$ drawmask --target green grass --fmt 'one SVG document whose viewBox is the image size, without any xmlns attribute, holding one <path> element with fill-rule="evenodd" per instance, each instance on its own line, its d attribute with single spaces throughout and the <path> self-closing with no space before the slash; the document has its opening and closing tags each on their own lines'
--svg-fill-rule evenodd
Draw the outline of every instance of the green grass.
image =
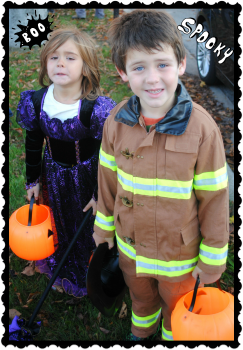
<svg viewBox="0 0 243 350">
<path fill-rule="evenodd" d="M 127 318 L 118 319 L 119 311 L 113 318 L 107 319 L 102 316 L 99 322 L 98 311 L 87 297 L 81 298 L 76 305 L 65 304 L 73 298 L 65 293 L 62 294 L 51 290 L 48 295 L 41 309 L 42 313 L 49 323 L 42 321 L 42 331 L 34 340 L 57 341 L 121 341 L 130 330 L 131 318 L 131 301 L 127 292 L 124 300 L 128 306 Z M 17 106 L 21 92 L 30 89 L 39 89 L 38 75 L 40 48 L 36 46 L 31 49 L 11 49 L 9 61 L 10 87 L 10 107 L 14 114 L 9 127 L 9 216 L 18 208 L 26 204 L 24 184 L 25 183 L 24 144 L 25 131 L 20 129 L 15 120 Z M 98 56 L 100 61 L 101 83 L 103 94 L 111 97 L 118 103 L 126 97 L 133 95 L 127 84 L 123 83 L 110 59 L 110 48 L 106 41 L 107 26 L 113 15 L 113 10 L 105 9 L 105 19 L 101 21 L 93 18 L 94 10 L 87 12 L 87 21 L 72 20 L 71 16 L 75 14 L 74 9 L 68 10 L 58 10 L 54 20 L 56 26 L 75 24 L 80 30 L 84 30 L 94 37 L 97 43 Z M 36 272 L 34 276 L 29 277 L 21 274 L 27 262 L 12 254 L 9 269 L 19 273 L 14 277 L 10 277 L 9 296 L 9 309 L 17 309 L 25 319 L 29 319 L 48 283 L 48 278 Z M 229 257 L 227 263 L 227 269 L 221 277 L 225 284 L 222 284 L 223 290 L 234 286 L 234 244 L 232 243 L 229 250 Z M 37 291 L 41 293 L 25 308 L 28 296 Z M 233 203 L 230 203 L 230 217 L 234 214 Z M 104 334 L 99 327 L 109 330 L 109 334 Z M 20 293 L 23 304 L 21 305 L 16 293 Z M 37 315 L 36 322 L 41 319 Z M 83 319 L 79 318 L 82 313 Z"/>
</svg>

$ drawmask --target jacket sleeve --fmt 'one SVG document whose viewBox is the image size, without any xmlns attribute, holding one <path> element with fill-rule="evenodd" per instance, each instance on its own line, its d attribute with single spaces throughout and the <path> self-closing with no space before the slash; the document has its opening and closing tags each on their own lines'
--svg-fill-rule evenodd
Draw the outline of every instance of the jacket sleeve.
<svg viewBox="0 0 243 350">
<path fill-rule="evenodd" d="M 206 273 L 212 274 L 221 273 L 225 270 L 228 250 L 229 230 L 229 195 L 228 184 L 227 167 L 224 148 L 220 132 L 217 126 L 200 146 L 195 172 L 193 184 L 194 189 L 198 202 L 198 215 L 202 238 L 199 250 L 199 254 L 198 267 Z"/>
<path fill-rule="evenodd" d="M 94 226 L 94 230 L 96 234 L 104 238 L 109 238 L 115 236 L 114 215 L 114 210 L 115 200 L 117 189 L 117 167 L 115 159 L 113 146 L 109 139 L 109 117 L 104 125 L 102 141 L 100 151 L 98 170 L 98 197 L 97 212 Z"/>
</svg>

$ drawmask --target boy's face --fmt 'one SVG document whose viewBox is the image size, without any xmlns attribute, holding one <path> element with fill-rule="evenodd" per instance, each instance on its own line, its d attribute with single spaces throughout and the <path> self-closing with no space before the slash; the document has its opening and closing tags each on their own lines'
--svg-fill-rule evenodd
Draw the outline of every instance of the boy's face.
<svg viewBox="0 0 243 350">
<path fill-rule="evenodd" d="M 133 49 L 128 50 L 126 60 L 126 73 L 122 71 L 118 71 L 123 81 L 127 82 L 129 81 L 133 93 L 139 97 L 141 106 L 141 111 L 144 116 L 152 118 L 159 118 L 163 116 L 171 109 L 174 104 L 175 98 L 175 93 L 178 82 L 178 77 L 184 73 L 186 66 L 186 58 L 178 65 L 177 59 L 171 46 L 163 44 L 163 51 L 154 50 L 151 54 L 145 51 L 140 51 Z"/>
</svg>

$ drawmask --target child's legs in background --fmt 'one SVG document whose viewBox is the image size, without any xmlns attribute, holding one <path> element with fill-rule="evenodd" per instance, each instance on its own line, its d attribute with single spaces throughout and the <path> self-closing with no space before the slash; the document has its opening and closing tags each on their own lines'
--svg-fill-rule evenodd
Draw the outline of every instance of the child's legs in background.
<svg viewBox="0 0 243 350">
<path fill-rule="evenodd" d="M 77 9 L 75 10 L 78 17 L 81 18 L 86 18 L 86 9 L 82 9 L 84 8 L 80 9 Z"/>
</svg>

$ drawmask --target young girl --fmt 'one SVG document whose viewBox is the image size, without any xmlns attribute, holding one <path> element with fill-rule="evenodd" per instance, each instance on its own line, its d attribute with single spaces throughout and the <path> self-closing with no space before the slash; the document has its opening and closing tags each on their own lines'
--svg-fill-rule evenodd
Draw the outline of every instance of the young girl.
<svg viewBox="0 0 243 350">
<path fill-rule="evenodd" d="M 42 185 L 44 204 L 50 206 L 52 215 L 54 237 L 56 252 L 45 260 L 37 261 L 36 265 L 41 273 L 45 273 L 50 279 L 82 221 L 86 211 L 92 206 L 95 216 L 97 194 L 94 190 L 97 180 L 98 157 L 104 123 L 111 109 L 115 106 L 115 102 L 109 98 L 100 96 L 98 61 L 95 51 L 95 45 L 90 37 L 76 28 L 66 28 L 52 32 L 40 55 L 41 67 L 39 77 L 39 84 L 45 88 L 38 91 L 30 90 L 22 93 L 17 110 L 17 120 L 21 127 L 26 129 L 26 173 L 27 181 L 26 185 L 28 201 L 34 194 L 36 201 L 39 197 L 40 188 L 39 179 L 42 172 Z M 77 297 L 81 297 L 87 294 L 85 281 L 87 268 L 91 252 L 95 245 L 92 237 L 94 220 L 94 216 L 92 216 L 78 240 L 55 282 L 55 286 L 61 286 L 67 293 Z M 46 145 L 42 162 L 42 146 L 45 137 Z"/>
</svg>

